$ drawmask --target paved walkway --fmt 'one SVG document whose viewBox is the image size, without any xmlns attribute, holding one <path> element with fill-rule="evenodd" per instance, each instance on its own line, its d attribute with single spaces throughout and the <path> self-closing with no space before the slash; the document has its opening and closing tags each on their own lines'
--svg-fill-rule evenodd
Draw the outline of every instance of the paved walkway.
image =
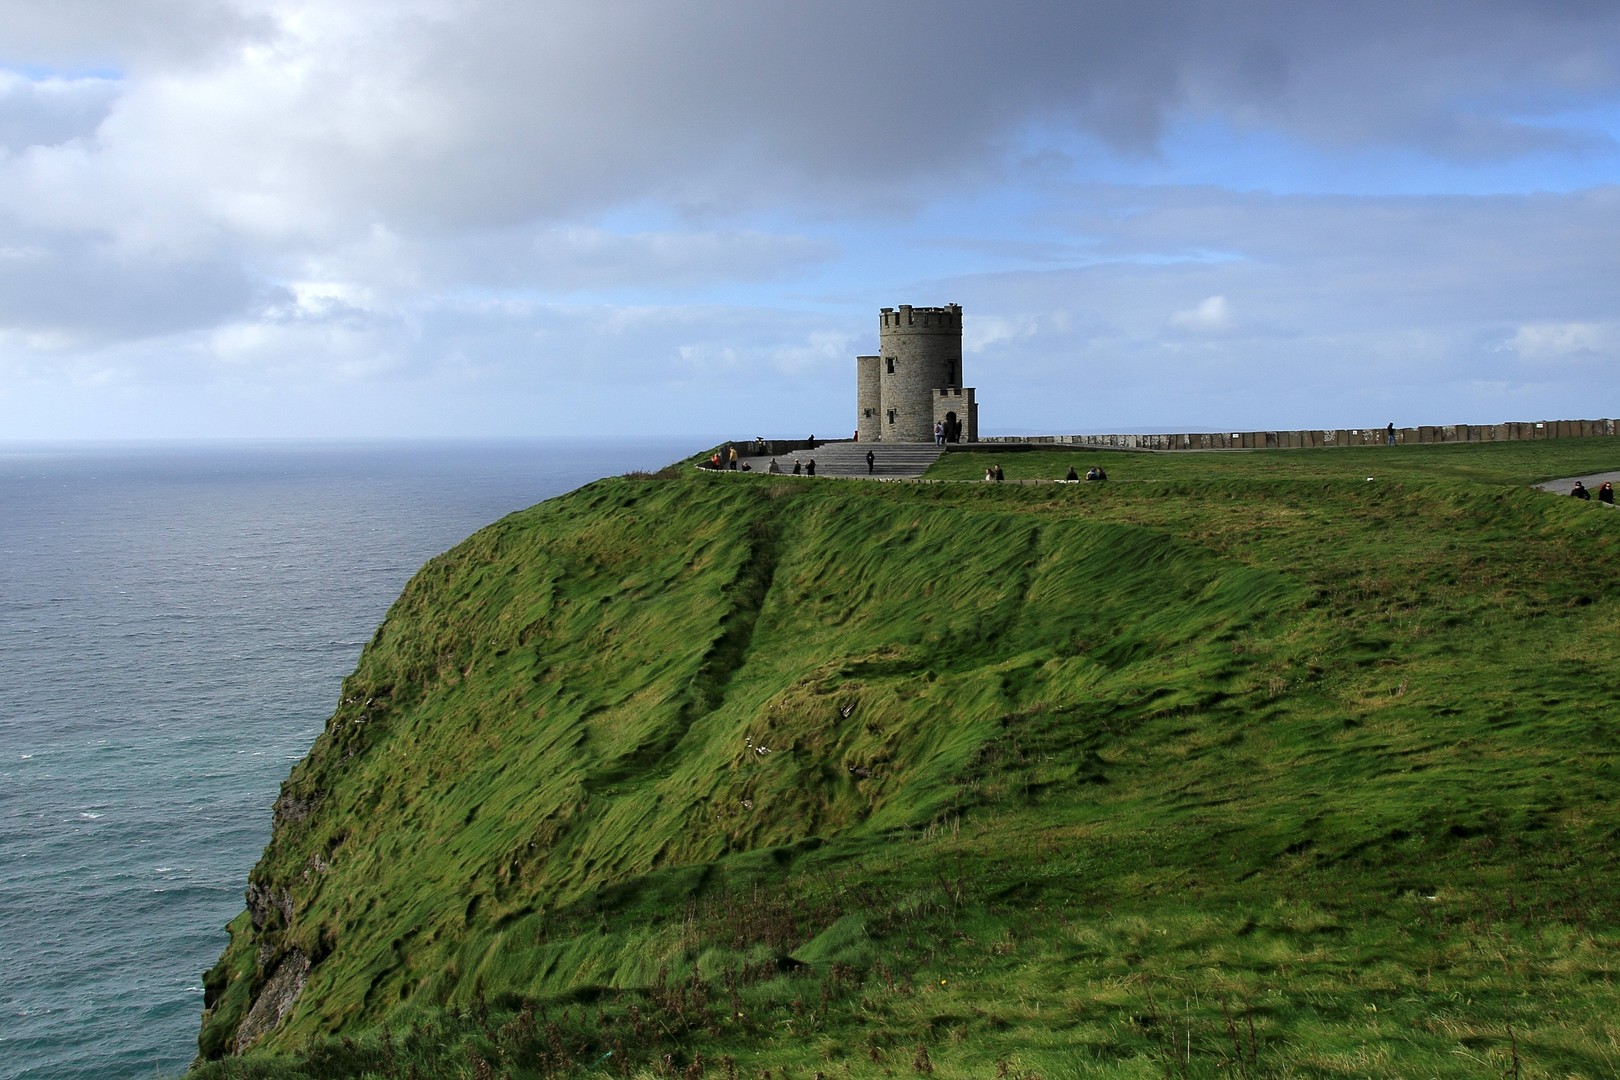
<svg viewBox="0 0 1620 1080">
<path fill-rule="evenodd" d="M 1620 471 L 1607 472 L 1547 481 L 1534 486 L 1540 490 L 1568 495 L 1577 480 L 1581 481 L 1594 497 L 1601 484 L 1607 482 L 1620 486 Z"/>
<path fill-rule="evenodd" d="M 820 444 L 812 450 L 802 450 L 774 455 L 783 473 L 792 474 L 795 459 L 802 464 L 814 459 L 818 476 L 868 478 L 867 451 L 874 454 L 874 464 L 870 477 L 876 479 L 914 479 L 921 476 L 943 451 L 932 443 L 864 443 L 851 440 L 838 440 Z M 739 458 L 757 472 L 767 472 L 772 457 L 745 455 Z M 738 450 L 747 448 L 745 443 Z"/>
<path fill-rule="evenodd" d="M 870 477 L 876 479 L 914 479 L 920 477 L 943 451 L 932 443 L 864 443 L 851 440 L 839 440 L 821 443 L 812 450 L 800 450 L 776 455 L 776 460 L 784 474 L 791 474 L 796 458 L 802 465 L 812 459 L 816 462 L 817 476 L 838 477 L 869 477 L 865 454 L 870 450 L 874 455 L 874 466 Z M 1578 478 L 1593 493 L 1605 480 L 1620 486 L 1620 470 L 1546 481 L 1534 486 L 1540 490 L 1567 495 Z M 755 472 L 767 472 L 772 457 L 743 454 L 739 460 L 748 463 Z M 740 443 L 739 450 L 746 449 L 747 443 Z"/>
</svg>

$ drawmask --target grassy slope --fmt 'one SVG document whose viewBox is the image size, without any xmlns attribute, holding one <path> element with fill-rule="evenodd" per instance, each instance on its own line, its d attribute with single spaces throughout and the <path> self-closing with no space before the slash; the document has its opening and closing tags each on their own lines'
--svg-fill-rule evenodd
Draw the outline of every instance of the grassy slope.
<svg viewBox="0 0 1620 1080">
<path fill-rule="evenodd" d="M 367 649 L 327 730 L 285 785 L 275 838 L 252 878 L 296 912 L 254 933 L 243 916 L 210 983 L 203 1047 L 222 1050 L 272 958 L 294 945 L 318 960 L 293 1016 L 264 1045 L 304 1054 L 210 1067 L 324 1075 L 491 1070 L 541 1076 L 615 1052 L 601 1068 L 782 1069 L 1100 1076 L 1611 1075 L 1620 1072 L 1613 802 L 1620 550 L 1616 512 L 1524 490 L 1525 481 L 1614 466 L 1612 441 L 1206 455 L 997 454 L 1011 480 L 1105 463 L 1107 485 L 902 485 L 705 475 L 611 479 L 505 519 L 423 568 Z M 950 453 L 931 477 L 982 477 L 984 455 Z M 388 1023 L 401 1040 L 328 1043 Z"/>
</svg>

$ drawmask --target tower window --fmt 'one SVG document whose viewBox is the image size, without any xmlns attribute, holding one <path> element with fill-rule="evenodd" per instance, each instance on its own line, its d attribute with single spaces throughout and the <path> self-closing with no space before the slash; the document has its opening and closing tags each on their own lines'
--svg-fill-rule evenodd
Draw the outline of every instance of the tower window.
<svg viewBox="0 0 1620 1080">
<path fill-rule="evenodd" d="M 895 368 L 895 358 L 889 356 L 886 360 L 886 373 L 891 375 L 894 374 Z"/>
</svg>

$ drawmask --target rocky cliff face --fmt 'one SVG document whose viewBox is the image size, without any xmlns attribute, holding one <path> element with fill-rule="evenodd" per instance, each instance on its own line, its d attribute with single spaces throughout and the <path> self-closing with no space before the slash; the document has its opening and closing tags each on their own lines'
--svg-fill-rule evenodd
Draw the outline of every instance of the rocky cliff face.
<svg viewBox="0 0 1620 1080">
<path fill-rule="evenodd" d="M 308 978 L 313 959 L 302 948 L 288 943 L 288 931 L 295 921 L 297 905 L 292 885 L 253 879 L 245 892 L 245 914 L 255 946 L 252 956 L 254 977 L 249 1006 L 232 1028 L 209 1024 L 220 1007 L 230 971 L 224 960 L 205 979 L 204 1029 L 214 1034 L 214 1052 L 232 1052 L 252 1046 L 264 1034 L 278 1027 L 294 1006 Z M 285 792 L 273 807 L 273 837 L 280 837 L 284 830 L 307 819 L 319 800 L 315 797 L 288 796 Z M 325 868 L 315 856 L 310 869 L 317 873 Z M 245 988 L 238 982 L 237 991 Z"/>
</svg>

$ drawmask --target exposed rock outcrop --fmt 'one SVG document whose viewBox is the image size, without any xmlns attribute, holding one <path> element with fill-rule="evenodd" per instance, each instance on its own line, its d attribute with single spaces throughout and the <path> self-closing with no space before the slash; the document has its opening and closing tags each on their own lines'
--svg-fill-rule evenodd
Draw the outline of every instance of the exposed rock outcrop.
<svg viewBox="0 0 1620 1080">
<path fill-rule="evenodd" d="M 290 889 L 251 881 L 246 891 L 246 906 L 255 930 L 261 933 L 270 928 L 284 927 L 292 922 L 295 905 Z"/>
<path fill-rule="evenodd" d="M 236 1031 L 234 1043 L 237 1052 L 247 1049 L 264 1033 L 277 1027 L 293 1007 L 307 980 L 312 964 L 308 956 L 298 949 L 293 949 L 283 956 L 255 998 L 252 1006 Z"/>
</svg>

